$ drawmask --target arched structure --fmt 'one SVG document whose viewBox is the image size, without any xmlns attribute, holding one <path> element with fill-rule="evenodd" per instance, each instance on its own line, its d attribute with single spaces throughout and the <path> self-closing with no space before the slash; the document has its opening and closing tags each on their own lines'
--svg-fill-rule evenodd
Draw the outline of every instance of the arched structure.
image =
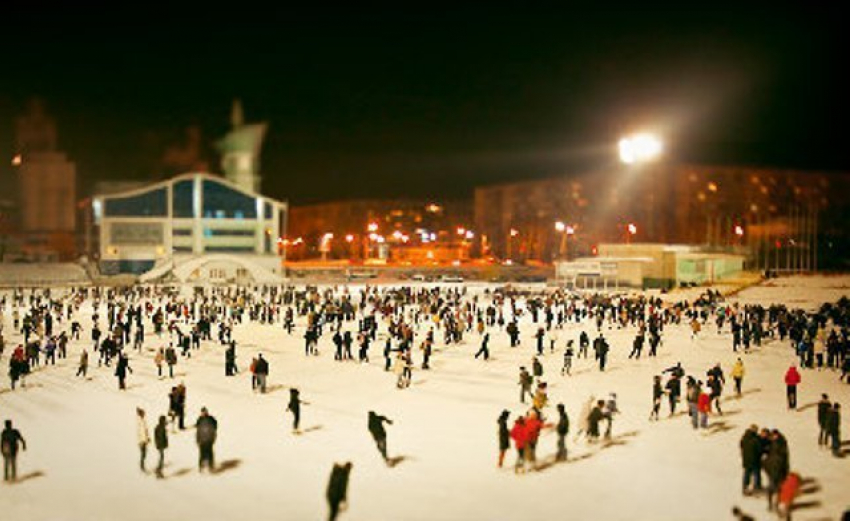
<svg viewBox="0 0 850 521">
<path fill-rule="evenodd" d="M 251 282 L 259 284 L 277 284 L 283 281 L 281 276 L 247 257 L 234 255 L 220 254 L 213 254 L 189 258 L 185 258 L 178 261 L 169 260 L 141 275 L 140 282 L 154 282 L 162 280 L 175 280 L 180 283 L 203 282 L 219 283 L 232 282 Z"/>
</svg>

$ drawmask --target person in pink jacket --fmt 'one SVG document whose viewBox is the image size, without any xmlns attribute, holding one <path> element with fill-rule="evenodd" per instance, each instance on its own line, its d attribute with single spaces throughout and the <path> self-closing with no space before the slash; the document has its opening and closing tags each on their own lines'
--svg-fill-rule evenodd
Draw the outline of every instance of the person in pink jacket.
<svg viewBox="0 0 850 521">
<path fill-rule="evenodd" d="M 797 386 L 801 381 L 801 377 L 795 366 L 792 365 L 785 374 L 785 381 L 787 388 L 788 409 L 796 409 L 797 403 Z"/>
</svg>

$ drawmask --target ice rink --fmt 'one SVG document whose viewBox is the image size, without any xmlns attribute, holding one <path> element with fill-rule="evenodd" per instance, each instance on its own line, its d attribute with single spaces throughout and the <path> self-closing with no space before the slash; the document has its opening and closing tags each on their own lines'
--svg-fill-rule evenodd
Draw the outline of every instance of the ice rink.
<svg viewBox="0 0 850 521">
<path fill-rule="evenodd" d="M 537 327 L 527 316 L 520 322 L 522 345 L 511 349 L 505 331 L 491 329 L 491 360 L 473 359 L 481 341 L 476 331 L 465 334 L 462 344 L 446 346 L 438 331 L 430 371 L 421 370 L 419 344 L 428 326 L 421 325 L 413 348 L 415 368 L 411 387 L 397 390 L 395 374 L 384 372 L 382 332 L 370 350 L 370 363 L 335 362 L 329 333 L 319 339 L 320 356 L 304 356 L 304 317 L 299 317 L 291 337 L 279 325 L 242 324 L 234 328 L 240 374 L 224 377 L 224 346 L 208 341 L 188 359 L 180 357 L 174 379 L 156 377 L 154 350 L 169 343 L 167 335 L 158 339 L 147 321 L 145 350 L 140 354 L 128 347 L 132 370 L 127 391 L 119 391 L 113 368 L 99 367 L 93 355 L 88 379 L 74 378 L 81 347 L 90 348 L 91 301 L 82 310 L 83 339 L 70 343 L 69 357 L 28 375 L 26 387 L 10 391 L 6 370 L 11 351 L 23 338 L 12 329 L 10 305 L 3 316 L 7 346 L 1 360 L 0 419 L 12 418 L 29 446 L 19 459 L 19 484 L 0 486 L 0 517 L 3 521 L 56 520 L 326 520 L 325 488 L 333 462 L 353 462 L 347 507 L 340 520 L 705 520 L 731 519 L 734 504 L 757 519 L 772 519 L 765 497 L 742 497 L 739 439 L 750 424 L 779 429 L 789 442 L 791 468 L 807 479 L 794 519 L 838 519 L 850 505 L 850 464 L 817 447 L 816 403 L 823 392 L 843 404 L 842 432 L 847 436 L 848 385 L 839 383 L 837 372 L 802 370 L 798 412 L 786 410 L 783 375 L 796 359 L 788 343 L 769 342 L 742 357 L 746 368 L 743 397 L 735 399 L 730 379 L 724 391 L 724 416 L 711 416 L 709 431 L 693 431 L 686 413 L 668 419 L 665 400 L 661 421 L 650 423 L 652 377 L 680 360 L 687 373 L 704 379 L 705 371 L 719 361 L 727 376 L 735 359 L 728 327 L 719 335 L 711 322 L 694 341 L 687 324 L 666 327 L 658 358 L 627 359 L 636 329 L 602 328 L 612 347 L 606 372 L 600 373 L 593 358 L 574 360 L 572 376 L 560 376 L 564 343 L 584 329 L 594 338 L 596 325 L 572 323 L 558 333 L 558 349 L 542 358 L 550 405 L 544 411 L 550 421 L 556 420 L 555 404 L 564 402 L 571 421 L 568 462 L 554 463 L 556 435 L 544 430 L 537 452 L 543 468 L 520 476 L 513 473 L 514 450 L 509 451 L 504 469 L 497 469 L 496 417 L 505 408 L 514 416 L 528 409 L 519 401 L 518 368 L 531 365 Z M 216 475 L 198 473 L 194 429 L 171 434 L 164 481 L 139 471 L 135 407 L 145 408 L 151 430 L 158 415 L 168 413 L 168 391 L 180 381 L 188 387 L 187 422 L 193 425 L 202 405 L 220 422 L 215 456 L 220 469 Z M 850 293 L 850 277 L 800 277 L 771 281 L 728 298 L 728 303 L 781 303 L 810 310 Z M 605 398 L 616 392 L 621 413 L 615 417 L 612 442 L 592 444 L 574 438 L 580 408 L 590 395 Z M 395 421 L 387 427 L 389 454 L 397 465 L 386 466 L 365 426 L 370 409 Z M 270 361 L 269 392 L 263 396 L 252 391 L 248 366 L 259 351 Z M 301 389 L 303 435 L 293 435 L 286 407 L 290 386 Z M 667 301 L 698 294 L 700 290 L 664 296 Z M 151 447 L 147 467 L 154 468 L 157 456 Z M 482 292 L 486 286 L 469 283 L 470 292 Z M 68 329 L 65 321 L 54 330 Z"/>
</svg>

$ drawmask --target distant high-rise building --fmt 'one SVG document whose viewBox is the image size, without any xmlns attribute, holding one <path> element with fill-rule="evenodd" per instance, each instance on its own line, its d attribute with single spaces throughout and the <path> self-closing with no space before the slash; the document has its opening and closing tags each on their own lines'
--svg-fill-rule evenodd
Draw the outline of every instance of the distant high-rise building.
<svg viewBox="0 0 850 521">
<path fill-rule="evenodd" d="M 217 143 L 217 147 L 222 156 L 222 168 L 227 180 L 244 190 L 254 192 L 260 192 L 261 179 L 260 172 L 260 151 L 267 128 L 267 123 L 245 124 L 241 103 L 238 99 L 233 102 L 231 114 L 232 130 Z"/>
<path fill-rule="evenodd" d="M 16 120 L 13 165 L 16 169 L 18 192 L 18 211 L 22 250 L 40 254 L 58 254 L 64 258 L 73 254 L 76 223 L 76 168 L 74 163 L 68 160 L 65 154 L 57 150 L 57 136 L 55 122 L 46 113 L 42 104 L 36 100 L 31 102 L 26 113 Z"/>
</svg>

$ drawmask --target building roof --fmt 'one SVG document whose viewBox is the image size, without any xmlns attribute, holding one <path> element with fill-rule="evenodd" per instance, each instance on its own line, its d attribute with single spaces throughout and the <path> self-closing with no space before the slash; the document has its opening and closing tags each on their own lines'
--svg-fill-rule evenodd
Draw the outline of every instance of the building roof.
<svg viewBox="0 0 850 521">
<path fill-rule="evenodd" d="M 124 198 L 142 194 L 154 190 L 167 187 L 181 181 L 200 178 L 222 184 L 233 190 L 241 193 L 253 198 L 262 198 L 268 201 L 288 207 L 287 203 L 283 201 L 279 201 L 270 197 L 244 189 L 234 184 L 223 177 L 214 174 L 202 172 L 195 172 L 181 174 L 166 180 L 161 181 L 145 185 L 141 187 L 119 192 L 115 192 L 94 194 L 92 199 L 97 199 Z"/>
</svg>

